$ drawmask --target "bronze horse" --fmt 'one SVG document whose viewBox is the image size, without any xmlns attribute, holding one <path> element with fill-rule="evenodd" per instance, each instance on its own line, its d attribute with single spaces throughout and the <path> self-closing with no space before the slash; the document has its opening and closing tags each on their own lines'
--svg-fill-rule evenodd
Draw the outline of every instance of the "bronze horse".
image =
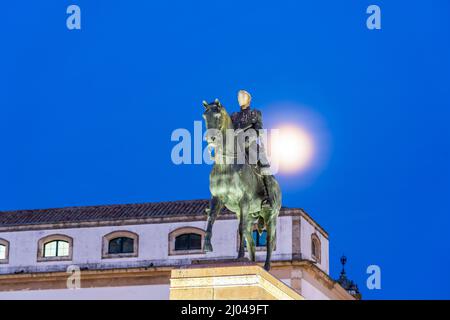
<svg viewBox="0 0 450 320">
<path fill-rule="evenodd" d="M 227 142 L 230 138 L 226 130 L 234 129 L 231 119 L 227 112 L 218 99 L 212 103 L 203 102 L 205 109 L 203 116 L 206 123 L 207 133 L 206 138 L 209 148 L 214 148 L 214 165 L 210 175 L 210 190 L 212 197 L 207 212 L 208 216 L 204 247 L 206 251 L 213 251 L 211 241 L 213 224 L 224 206 L 231 211 L 236 213 L 239 223 L 239 237 L 240 241 L 238 259 L 242 259 L 245 255 L 244 246 L 246 240 L 250 261 L 256 261 L 255 244 L 252 236 L 255 224 L 257 224 L 257 229 L 260 235 L 265 227 L 267 234 L 267 253 L 264 268 L 270 270 L 271 255 L 276 242 L 276 225 L 281 205 L 281 191 L 279 185 L 273 176 L 270 184 L 272 209 L 262 209 L 261 204 L 264 199 L 265 191 L 261 175 L 255 165 L 241 164 L 236 161 L 229 161 L 237 158 L 236 149 L 227 147 Z"/>
</svg>

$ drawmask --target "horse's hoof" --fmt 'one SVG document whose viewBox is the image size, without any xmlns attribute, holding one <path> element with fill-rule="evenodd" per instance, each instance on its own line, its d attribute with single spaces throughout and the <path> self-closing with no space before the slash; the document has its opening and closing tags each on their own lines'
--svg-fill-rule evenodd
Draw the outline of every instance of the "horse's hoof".
<svg viewBox="0 0 450 320">
<path fill-rule="evenodd" d="M 264 268 L 266 271 L 270 271 L 271 267 L 269 263 L 268 265 L 267 262 L 264 266 Z"/>
<path fill-rule="evenodd" d="M 237 262 L 249 262 L 249 261 L 245 256 L 239 257 L 239 255 L 236 259 Z"/>
</svg>

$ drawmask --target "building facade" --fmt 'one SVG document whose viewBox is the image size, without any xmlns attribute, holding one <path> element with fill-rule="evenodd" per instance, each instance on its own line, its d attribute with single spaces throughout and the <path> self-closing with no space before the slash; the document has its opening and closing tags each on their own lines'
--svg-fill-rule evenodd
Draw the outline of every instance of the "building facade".
<svg viewBox="0 0 450 320">
<path fill-rule="evenodd" d="M 207 200 L 194 200 L 154 203 L 98 206 L 0 212 L 0 299 L 169 299 L 170 275 L 173 269 L 198 264 L 232 262 L 238 254 L 238 224 L 235 214 L 224 210 L 214 225 L 212 243 L 214 252 L 203 252 L 203 240 L 205 233 Z M 278 219 L 276 247 L 273 253 L 271 274 L 289 286 L 307 299 L 354 299 L 351 295 L 329 276 L 329 252 L 328 233 L 302 209 L 283 208 Z M 257 260 L 262 262 L 265 258 L 265 233 L 259 234 L 255 229 L 254 238 L 257 244 Z"/>
</svg>

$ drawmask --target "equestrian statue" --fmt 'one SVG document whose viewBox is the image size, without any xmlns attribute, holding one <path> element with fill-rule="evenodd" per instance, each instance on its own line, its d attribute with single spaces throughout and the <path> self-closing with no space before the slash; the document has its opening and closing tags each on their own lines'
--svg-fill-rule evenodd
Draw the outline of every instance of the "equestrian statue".
<svg viewBox="0 0 450 320">
<path fill-rule="evenodd" d="M 256 261 L 255 246 L 253 238 L 253 231 L 255 226 L 260 236 L 265 229 L 267 234 L 266 243 L 267 253 L 264 268 L 270 270 L 271 255 L 276 242 L 276 230 L 277 220 L 281 207 L 281 191 L 278 183 L 270 171 L 270 167 L 260 133 L 263 128 L 261 111 L 250 108 L 251 95 L 242 89 L 238 94 L 238 100 L 241 110 L 230 117 L 225 108 L 217 98 L 213 103 L 202 102 L 205 109 L 203 115 L 207 129 L 206 140 L 214 162 L 210 177 L 210 186 L 211 198 L 207 214 L 207 226 L 204 245 L 205 251 L 213 251 L 211 241 L 213 224 L 224 207 L 236 214 L 239 222 L 238 232 L 240 241 L 239 246 L 238 259 L 244 259 L 246 243 L 250 261 Z"/>
</svg>

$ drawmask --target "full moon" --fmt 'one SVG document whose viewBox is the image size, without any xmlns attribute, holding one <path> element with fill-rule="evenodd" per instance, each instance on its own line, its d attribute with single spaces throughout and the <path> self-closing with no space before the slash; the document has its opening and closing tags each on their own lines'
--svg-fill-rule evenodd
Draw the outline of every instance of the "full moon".
<svg viewBox="0 0 450 320">
<path fill-rule="evenodd" d="M 295 173 L 304 169 L 310 164 L 314 151 L 312 138 L 306 131 L 299 127 L 292 125 L 281 125 L 276 132 L 276 134 L 272 134 L 270 141 L 271 145 L 271 154 L 272 162 L 276 161 L 277 164 L 281 173 Z"/>
</svg>

